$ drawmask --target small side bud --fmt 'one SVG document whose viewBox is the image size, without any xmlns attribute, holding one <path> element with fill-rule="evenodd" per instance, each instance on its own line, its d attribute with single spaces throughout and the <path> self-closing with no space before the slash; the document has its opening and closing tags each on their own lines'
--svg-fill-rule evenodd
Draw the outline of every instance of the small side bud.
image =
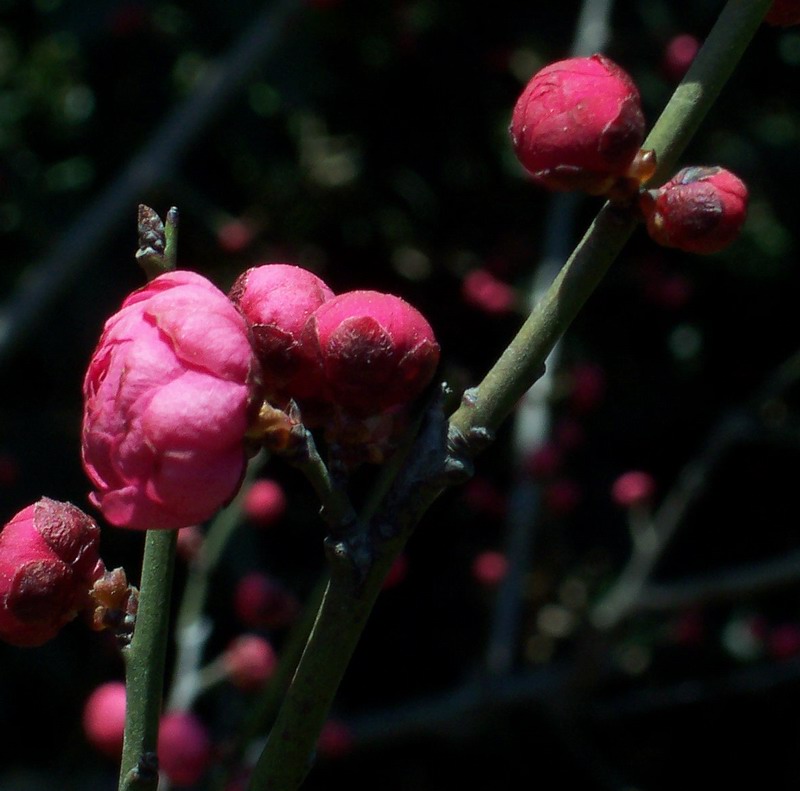
<svg viewBox="0 0 800 791">
<path fill-rule="evenodd" d="M 642 193 L 639 204 L 651 238 L 660 245 L 698 254 L 709 254 L 722 251 L 736 239 L 746 218 L 748 194 L 745 184 L 731 172 L 720 167 L 686 167 L 660 188 Z"/>
</svg>

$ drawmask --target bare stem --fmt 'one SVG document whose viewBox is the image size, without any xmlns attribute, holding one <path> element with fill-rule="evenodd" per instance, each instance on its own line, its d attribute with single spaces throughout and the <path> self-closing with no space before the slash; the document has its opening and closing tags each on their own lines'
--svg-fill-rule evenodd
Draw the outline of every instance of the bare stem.
<svg viewBox="0 0 800 791">
<path fill-rule="evenodd" d="M 125 649 L 127 702 L 124 743 L 120 771 L 119 791 L 156 791 L 158 780 L 156 749 L 164 679 L 165 661 L 168 636 L 170 597 L 173 575 L 177 530 L 156 531 L 151 529 L 146 535 L 139 603 L 135 628 L 130 646 Z"/>
</svg>

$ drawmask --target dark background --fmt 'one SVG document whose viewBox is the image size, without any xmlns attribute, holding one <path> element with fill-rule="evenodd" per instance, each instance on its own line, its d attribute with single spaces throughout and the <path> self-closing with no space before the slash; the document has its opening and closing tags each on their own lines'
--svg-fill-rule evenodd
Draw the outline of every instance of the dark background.
<svg viewBox="0 0 800 791">
<path fill-rule="evenodd" d="M 565 602 L 564 583 L 577 580 L 590 602 L 603 592 L 628 557 L 625 516 L 608 497 L 612 480 L 631 467 L 653 472 L 661 502 L 691 459 L 702 459 L 707 478 L 655 574 L 663 582 L 791 555 L 799 547 L 797 387 L 791 370 L 779 390 L 764 396 L 763 385 L 798 348 L 797 179 L 800 168 L 798 82 L 800 30 L 763 28 L 683 159 L 684 164 L 721 164 L 741 175 L 751 190 L 750 216 L 740 241 L 728 252 L 704 259 L 656 248 L 639 230 L 572 328 L 562 347 L 552 415 L 577 421 L 584 435 L 556 476 L 577 494 L 572 508 L 536 513 L 536 548 L 527 571 L 517 670 L 538 683 L 503 700 L 490 694 L 468 714 L 436 717 L 441 697 L 480 675 L 493 597 L 469 571 L 476 553 L 503 546 L 502 500 L 515 480 L 510 425 L 478 463 L 477 481 L 498 496 L 488 504 L 474 485 L 437 502 L 408 548 L 408 577 L 381 599 L 342 689 L 335 713 L 352 727 L 356 745 L 340 759 L 322 758 L 307 788 L 406 789 L 556 787 L 665 789 L 688 785 L 797 787 L 800 738 L 800 589 L 796 580 L 627 620 L 618 632 L 597 640 L 578 624 L 562 635 L 542 634 L 541 608 Z M 104 321 L 143 279 L 134 262 L 136 203 L 181 209 L 179 264 L 204 273 L 225 289 L 250 264 L 270 260 L 297 262 L 321 274 L 336 292 L 365 287 L 400 294 L 428 316 L 443 348 L 443 375 L 458 388 L 477 382 L 520 324 L 518 314 L 487 315 L 462 299 L 461 280 L 478 267 L 525 291 L 542 256 L 548 195 L 528 183 L 512 155 L 506 131 L 513 103 L 530 73 L 568 53 L 581 3 L 498 2 L 488 5 L 443 0 L 298 2 L 274 38 L 264 34 L 263 56 L 215 109 L 191 118 L 181 108 L 228 60 L 263 9 L 257 2 L 136 3 L 93 0 L 0 1 L 0 317 L 11 322 L 11 339 L 0 348 L 0 517 L 5 520 L 42 494 L 88 507 L 79 451 L 81 377 Z M 85 744 L 80 725 L 81 703 L 98 682 L 122 676 L 120 663 L 108 641 L 75 623 L 42 649 L 0 648 L 0 790 L 115 788 L 114 767 Z M 275 463 L 266 471 L 286 486 L 291 504 L 279 530 L 236 536 L 212 587 L 215 627 L 210 654 L 239 629 L 229 604 L 236 576 L 258 564 L 304 597 L 321 567 L 321 528 L 305 481 Z M 633 74 L 652 122 L 674 88 L 661 67 L 664 45 L 679 32 L 704 37 L 724 3 L 710 0 L 621 0 L 615 3 L 606 53 Z M 102 541 L 105 561 L 137 578 L 141 537 L 107 528 Z M 218 739 L 242 703 L 231 689 L 204 697 L 198 709 Z M 756 426 L 710 461 L 705 442 L 732 409 Z M 569 394 L 575 371 L 586 364 L 599 374 L 603 395 L 588 409 L 578 409 Z M 136 191 L 119 179 L 148 145 L 169 155 Z M 587 198 L 576 209 L 576 239 L 600 205 Z M 170 121 L 189 133 L 181 145 L 154 142 Z M 25 284 L 41 276 L 39 310 L 25 310 Z M 417 714 L 393 728 L 408 701 L 423 701 Z M 756 637 L 751 651 L 731 637 L 747 626 Z M 576 604 L 571 614 L 580 625 L 586 608 Z M 564 672 L 574 681 L 558 699 Z"/>
</svg>

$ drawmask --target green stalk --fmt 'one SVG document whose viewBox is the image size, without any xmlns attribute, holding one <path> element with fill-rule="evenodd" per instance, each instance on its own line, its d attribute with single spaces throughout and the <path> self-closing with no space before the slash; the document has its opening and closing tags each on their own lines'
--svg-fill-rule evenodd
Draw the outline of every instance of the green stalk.
<svg viewBox="0 0 800 791">
<path fill-rule="evenodd" d="M 337 689 L 394 557 L 398 554 L 419 519 L 443 489 L 434 485 L 417 490 L 391 517 L 402 528 L 392 542 L 375 544 L 377 561 L 362 585 L 356 584 L 348 564 L 334 557 L 331 577 L 317 619 L 274 728 L 250 779 L 249 791 L 297 791 L 311 765 L 315 743 Z M 468 438 L 473 428 L 497 428 L 544 369 L 545 360 L 558 339 L 562 336 L 607 271 L 636 226 L 635 216 L 606 204 L 513 341 L 471 397 L 453 414 L 450 424 Z M 644 145 L 655 149 L 659 160 L 657 179 L 668 176 L 758 28 L 772 0 L 729 0 L 688 74 L 671 99 Z"/>
<path fill-rule="evenodd" d="M 149 530 L 146 534 L 138 612 L 131 644 L 125 650 L 127 700 L 124 743 L 120 771 L 119 791 L 156 791 L 158 783 L 157 763 L 155 758 L 164 679 L 165 661 L 169 630 L 170 594 L 172 585 L 177 530 Z"/>
</svg>

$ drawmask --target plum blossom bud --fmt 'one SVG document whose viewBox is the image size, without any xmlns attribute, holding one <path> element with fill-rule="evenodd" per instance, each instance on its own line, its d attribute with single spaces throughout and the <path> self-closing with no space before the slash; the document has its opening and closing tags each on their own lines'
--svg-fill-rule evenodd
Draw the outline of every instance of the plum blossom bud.
<svg viewBox="0 0 800 791">
<path fill-rule="evenodd" d="M 507 556 L 503 553 L 498 551 L 487 550 L 479 553 L 473 560 L 471 569 L 472 575 L 476 582 L 483 587 L 490 588 L 496 587 L 503 579 L 507 573 L 509 564 Z"/>
<path fill-rule="evenodd" d="M 157 744 L 159 768 L 174 786 L 192 786 L 202 777 L 209 765 L 211 757 L 211 741 L 205 726 L 192 712 L 175 712 L 164 714 L 160 720 Z"/>
<path fill-rule="evenodd" d="M 672 38 L 668 43 L 663 54 L 662 65 L 662 70 L 667 78 L 674 82 L 679 82 L 687 72 L 701 46 L 701 41 L 691 34 L 681 34 Z"/>
<path fill-rule="evenodd" d="M 280 520 L 286 510 L 287 502 L 283 488 L 277 481 L 265 478 L 253 482 L 245 493 L 242 507 L 244 515 L 252 522 L 259 527 L 270 527 Z"/>
<path fill-rule="evenodd" d="M 764 17 L 764 21 L 771 25 L 778 26 L 790 26 L 800 24 L 800 0 L 774 0 L 774 1 Z"/>
<path fill-rule="evenodd" d="M 83 728 L 88 742 L 100 752 L 111 758 L 119 759 L 122 751 L 126 708 L 126 687 L 122 681 L 113 681 L 102 684 L 93 690 L 85 702 L 83 712 Z"/>
<path fill-rule="evenodd" d="M 182 528 L 205 520 L 235 495 L 245 468 L 245 433 L 259 402 L 259 365 L 253 354 L 245 320 L 227 297 L 205 278 L 190 271 L 173 271 L 160 276 L 126 298 L 120 310 L 107 321 L 84 380 L 84 408 L 82 446 L 83 465 L 95 489 L 89 498 L 115 526 L 139 529 Z"/>
<path fill-rule="evenodd" d="M 640 207 L 645 218 L 649 235 L 658 244 L 697 254 L 709 254 L 721 251 L 731 244 L 739 234 L 747 214 L 748 192 L 746 186 L 737 176 L 720 167 L 687 167 L 678 172 L 673 178 L 657 189 L 643 192 L 640 197 Z"/>
<path fill-rule="evenodd" d="M 655 481 L 650 473 L 644 471 L 632 470 L 621 475 L 614 481 L 611 491 L 612 500 L 621 507 L 628 508 L 640 506 L 650 501 L 655 493 L 656 486 Z"/>
<path fill-rule="evenodd" d="M 322 379 L 322 366 L 315 346 L 304 343 L 301 338 L 302 332 L 311 314 L 324 303 L 333 297 L 333 292 L 319 277 L 301 267 L 280 263 L 271 263 L 250 268 L 238 277 L 230 292 L 230 298 L 240 309 L 251 328 L 256 354 L 268 375 L 265 382 L 265 396 L 277 405 L 283 406 L 290 398 L 302 403 L 319 395 Z"/>
<path fill-rule="evenodd" d="M 306 328 L 319 348 L 323 364 L 327 397 L 340 409 L 354 416 L 363 418 L 379 414 L 412 401 L 432 380 L 439 358 L 439 348 L 430 325 L 418 311 L 398 297 L 373 291 L 353 291 L 334 297 L 317 309 Z"/>
<path fill-rule="evenodd" d="M 61 628 L 83 610 L 91 611 L 95 608 L 89 594 L 92 584 L 104 574 L 105 568 L 98 554 L 100 530 L 93 520 L 72 504 L 43 498 L 15 515 L 0 531 L 0 638 L 15 646 L 38 646 L 54 637 Z"/>
<path fill-rule="evenodd" d="M 604 55 L 596 54 L 589 57 L 577 57 L 552 63 L 535 74 L 524 89 L 514 108 L 510 130 L 514 150 L 521 163 L 537 182 L 549 189 L 562 191 L 579 190 L 594 194 L 605 194 L 621 178 L 626 178 L 644 140 L 645 124 L 638 90 L 629 75 Z"/>
<path fill-rule="evenodd" d="M 265 684 L 273 675 L 277 667 L 278 661 L 276 653 L 269 641 L 259 635 L 248 634 L 237 637 L 230 643 L 223 656 L 223 663 L 232 683 L 240 689 L 247 691 L 257 690 Z"/>
<path fill-rule="evenodd" d="M 490 315 L 505 315 L 514 311 L 516 300 L 516 296 L 513 288 L 497 278 L 487 270 L 478 268 L 473 270 L 466 275 L 462 283 L 462 296 L 466 303 Z"/>
</svg>

